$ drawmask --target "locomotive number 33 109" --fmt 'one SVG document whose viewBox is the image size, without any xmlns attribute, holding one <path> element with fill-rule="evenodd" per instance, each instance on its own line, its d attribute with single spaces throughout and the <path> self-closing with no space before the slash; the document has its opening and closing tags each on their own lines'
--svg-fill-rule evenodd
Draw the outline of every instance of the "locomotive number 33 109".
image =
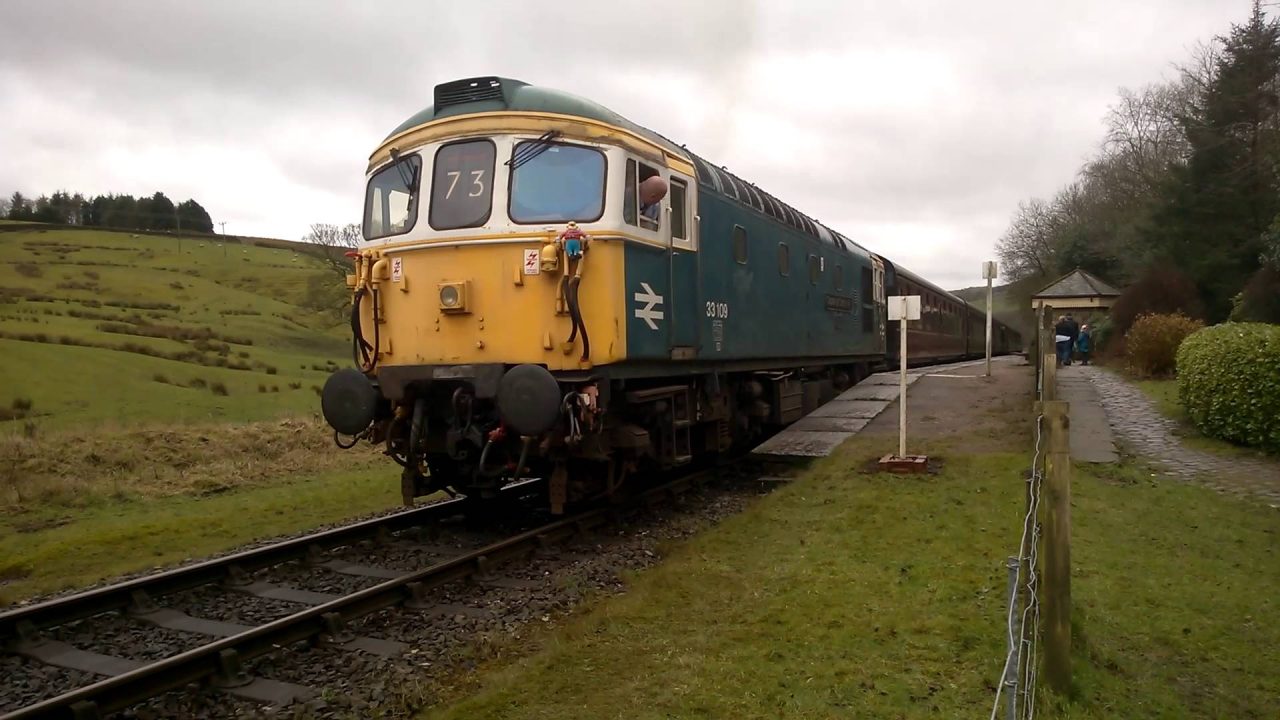
<svg viewBox="0 0 1280 720">
<path fill-rule="evenodd" d="M 729 304 L 726 302 L 706 301 L 706 316 L 710 318 L 727 319 L 729 315 Z"/>
</svg>

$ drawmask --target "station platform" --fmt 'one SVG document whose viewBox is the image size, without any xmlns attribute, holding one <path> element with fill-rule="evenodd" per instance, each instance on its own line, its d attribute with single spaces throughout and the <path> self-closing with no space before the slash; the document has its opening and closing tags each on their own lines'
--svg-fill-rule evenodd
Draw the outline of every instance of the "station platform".
<svg viewBox="0 0 1280 720">
<path fill-rule="evenodd" d="M 848 438 L 856 434 L 877 416 L 897 400 L 900 390 L 900 371 L 896 369 L 871 375 L 767 440 L 752 451 L 752 455 L 777 459 L 799 459 L 825 457 Z M 959 371 L 968 376 L 972 376 L 976 365 L 978 374 L 982 374 L 985 359 L 907 369 L 908 413 L 910 413 L 911 386 L 925 375 L 946 376 Z M 992 359 L 993 364 L 1023 360 L 1020 356 L 1002 356 Z"/>
</svg>

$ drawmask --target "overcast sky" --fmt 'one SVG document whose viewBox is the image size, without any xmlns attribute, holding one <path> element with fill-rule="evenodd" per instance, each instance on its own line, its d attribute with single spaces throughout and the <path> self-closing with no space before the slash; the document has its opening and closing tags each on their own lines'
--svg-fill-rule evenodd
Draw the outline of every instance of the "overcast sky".
<svg viewBox="0 0 1280 720">
<path fill-rule="evenodd" d="M 1248 0 L 1150 0 L 835 2 L 644 1 L 639 3 L 486 1 L 340 2 L 177 2 L 12 0 L 0 14 L 0 191 L 149 194 L 160 189 L 176 201 L 194 197 L 231 233 L 300 239 L 312 222 L 359 222 L 367 157 L 393 127 L 431 102 L 434 84 L 463 77 L 501 75 L 586 96 L 687 146 L 865 245 L 951 289 L 981 283 L 980 268 L 1021 198 L 1054 193 L 1095 149 L 1116 90 L 1171 78 L 1192 47 L 1248 18 Z"/>
</svg>

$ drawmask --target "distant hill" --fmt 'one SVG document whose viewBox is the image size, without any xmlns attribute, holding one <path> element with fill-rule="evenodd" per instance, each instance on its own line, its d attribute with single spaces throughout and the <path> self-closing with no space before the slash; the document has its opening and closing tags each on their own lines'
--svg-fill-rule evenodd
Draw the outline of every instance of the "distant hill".
<svg viewBox="0 0 1280 720">
<path fill-rule="evenodd" d="M 0 232 L 0 420 L 0 430 L 32 420 L 43 426 L 68 427 L 84 423 L 255 420 L 318 410 L 318 391 L 331 369 L 350 364 L 347 331 L 335 313 L 313 309 L 315 292 L 343 291 L 341 279 L 301 245 L 284 241 L 223 242 L 219 237 L 186 238 L 117 231 L 50 228 Z"/>
<path fill-rule="evenodd" d="M 1045 285 L 1049 280 L 1037 276 L 1002 285 L 993 286 L 993 316 L 1020 331 L 1025 341 L 1029 337 L 1029 333 L 1034 326 L 1034 314 L 1031 309 L 1030 302 L 1031 295 Z M 986 304 L 986 286 L 982 285 L 951 291 L 956 295 L 979 308 L 985 310 Z"/>
</svg>

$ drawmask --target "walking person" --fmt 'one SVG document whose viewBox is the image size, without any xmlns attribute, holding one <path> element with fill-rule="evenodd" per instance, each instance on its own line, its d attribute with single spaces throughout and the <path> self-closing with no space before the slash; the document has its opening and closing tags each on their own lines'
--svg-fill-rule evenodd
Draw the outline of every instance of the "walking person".
<svg viewBox="0 0 1280 720">
<path fill-rule="evenodd" d="M 1054 328 L 1055 338 L 1055 346 L 1057 358 L 1057 364 L 1061 366 L 1069 364 L 1069 360 L 1071 351 L 1071 337 L 1070 333 L 1071 329 L 1065 316 L 1061 316 Z"/>
<path fill-rule="evenodd" d="M 1081 326 L 1080 333 L 1076 342 L 1076 348 L 1080 355 L 1082 365 L 1088 365 L 1091 348 L 1091 334 L 1088 324 Z"/>
<path fill-rule="evenodd" d="M 1074 319 L 1071 313 L 1067 313 L 1065 317 L 1068 327 L 1070 340 L 1067 347 L 1066 365 L 1070 365 L 1073 358 L 1073 354 L 1080 331 L 1080 326 Z"/>
</svg>

